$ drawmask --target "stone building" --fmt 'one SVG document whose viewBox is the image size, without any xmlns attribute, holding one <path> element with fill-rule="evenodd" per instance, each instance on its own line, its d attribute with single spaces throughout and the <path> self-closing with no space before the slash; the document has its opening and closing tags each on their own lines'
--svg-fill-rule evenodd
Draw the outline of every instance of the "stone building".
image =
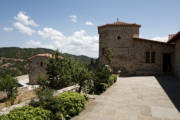
<svg viewBox="0 0 180 120">
<path fill-rule="evenodd" d="M 38 79 L 40 75 L 42 75 L 46 74 L 46 70 L 47 64 L 46 65 L 48 58 L 52 57 L 52 55 L 50 54 L 38 54 L 29 58 L 29 83 L 32 84 L 37 84 L 37 79 Z"/>
<path fill-rule="evenodd" d="M 99 40 L 99 60 L 100 64 L 107 64 L 107 60 L 105 56 L 106 52 L 106 50 L 110 49 L 113 55 L 112 61 L 110 65 L 113 68 L 114 72 L 120 71 L 121 76 L 122 75 L 157 75 L 166 73 L 171 74 L 171 73 L 180 76 L 180 41 L 176 40 L 180 37 L 180 32 L 175 35 L 170 35 L 169 37 L 169 41 L 167 42 L 162 42 L 141 38 L 139 36 L 139 29 L 142 26 L 134 23 L 126 23 L 117 21 L 117 22 L 112 23 L 100 26 L 98 26 Z"/>
<path fill-rule="evenodd" d="M 174 68 L 173 71 L 174 75 L 175 75 L 180 78 L 180 32 L 179 32 L 176 34 L 172 37 L 170 37 L 172 38 L 168 40 L 168 43 L 172 43 L 175 44 L 174 52 L 174 56 L 173 67 Z"/>
</svg>

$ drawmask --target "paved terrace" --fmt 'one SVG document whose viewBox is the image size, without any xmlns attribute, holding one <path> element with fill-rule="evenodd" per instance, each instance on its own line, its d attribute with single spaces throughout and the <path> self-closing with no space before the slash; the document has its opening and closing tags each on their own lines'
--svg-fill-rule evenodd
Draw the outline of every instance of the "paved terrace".
<svg viewBox="0 0 180 120">
<path fill-rule="evenodd" d="M 180 120 L 180 79 L 179 81 L 174 79 L 174 78 L 166 76 L 160 77 L 149 76 L 147 77 L 136 77 L 118 78 L 118 81 L 104 93 L 101 95 L 96 97 L 96 99 L 87 105 L 86 109 L 79 114 L 80 115 L 75 117 L 71 120 Z"/>
</svg>

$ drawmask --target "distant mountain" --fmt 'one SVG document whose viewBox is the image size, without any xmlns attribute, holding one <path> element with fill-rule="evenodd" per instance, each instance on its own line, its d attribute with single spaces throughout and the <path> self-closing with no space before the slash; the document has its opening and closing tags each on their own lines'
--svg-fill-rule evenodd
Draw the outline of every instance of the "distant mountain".
<svg viewBox="0 0 180 120">
<path fill-rule="evenodd" d="M 53 53 L 54 51 L 50 49 L 40 48 L 27 48 L 9 47 L 3 47 L 5 48 L 0 48 L 0 77 L 4 77 L 7 74 L 11 74 L 13 76 L 18 76 L 20 75 L 27 74 L 28 70 L 28 58 L 38 54 L 45 53 Z M 81 62 L 88 63 L 86 64 L 90 63 L 90 62 L 92 58 L 85 56 L 82 55 L 78 56 L 70 54 L 64 53 L 63 55 L 67 56 L 74 59 L 79 60 Z"/>
</svg>

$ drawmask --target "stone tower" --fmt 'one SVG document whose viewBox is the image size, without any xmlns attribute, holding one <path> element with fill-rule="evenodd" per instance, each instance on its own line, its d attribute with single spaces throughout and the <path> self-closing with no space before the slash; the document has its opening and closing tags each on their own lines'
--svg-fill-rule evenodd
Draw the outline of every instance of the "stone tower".
<svg viewBox="0 0 180 120">
<path fill-rule="evenodd" d="M 141 26 L 137 24 L 133 23 L 126 23 L 117 21 L 113 23 L 100 26 L 98 26 L 99 40 L 99 60 L 100 64 L 107 64 L 107 61 L 104 56 L 106 49 L 110 49 L 112 51 L 113 55 L 111 66 L 113 68 L 114 72 L 117 72 L 119 69 L 121 72 L 121 74 L 128 75 L 133 75 L 136 68 L 134 60 L 133 61 L 134 56 L 133 37 L 139 37 L 139 29 Z"/>
</svg>

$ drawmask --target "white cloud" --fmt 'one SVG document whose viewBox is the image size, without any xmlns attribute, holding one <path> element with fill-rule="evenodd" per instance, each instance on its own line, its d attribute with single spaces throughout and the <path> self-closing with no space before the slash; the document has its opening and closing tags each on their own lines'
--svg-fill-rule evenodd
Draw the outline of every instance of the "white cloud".
<svg viewBox="0 0 180 120">
<path fill-rule="evenodd" d="M 157 36 L 157 37 L 152 38 L 152 40 L 163 42 L 167 42 L 168 38 L 169 37 L 161 37 Z"/>
<path fill-rule="evenodd" d="M 95 24 L 90 21 L 86 21 L 85 24 L 85 25 L 92 26 Z"/>
<path fill-rule="evenodd" d="M 35 31 L 29 27 L 26 26 L 19 22 L 15 22 L 14 25 L 15 28 L 19 30 L 19 32 L 24 33 L 22 34 L 32 35 Z"/>
<path fill-rule="evenodd" d="M 23 24 L 24 25 L 36 27 L 39 25 L 37 24 L 36 24 L 34 20 L 30 19 L 30 17 L 25 14 L 26 13 L 21 11 L 17 14 L 18 15 L 14 17 L 15 21 L 16 19 L 18 23 L 19 22 Z"/>
<path fill-rule="evenodd" d="M 64 37 L 62 33 L 52 28 L 45 27 L 41 32 L 39 29 L 38 34 L 44 38 L 49 38 L 53 40 L 56 39 L 60 39 Z"/>
<path fill-rule="evenodd" d="M 69 53 L 77 55 L 85 55 L 93 57 L 97 57 L 98 55 L 98 36 L 91 36 L 86 34 L 85 30 L 82 30 L 74 32 L 71 36 L 66 36 L 61 32 L 52 28 L 47 28 L 47 27 L 42 30 L 38 31 L 38 35 L 39 35 L 44 39 L 49 40 L 50 44 L 42 44 L 42 42 L 36 41 L 32 41 L 32 40 L 28 42 L 28 45 L 31 45 L 31 47 L 43 47 L 57 49 L 57 48 L 61 51 L 65 53 Z"/>
<path fill-rule="evenodd" d="M 28 47 L 39 48 L 47 48 L 52 49 L 55 48 L 51 45 L 47 45 L 49 44 L 46 45 L 43 45 L 42 43 L 38 41 L 31 40 L 27 42 Z"/>
<path fill-rule="evenodd" d="M 9 27 L 4 27 L 3 30 L 9 32 L 9 31 L 13 31 L 13 28 Z"/>
<path fill-rule="evenodd" d="M 71 20 L 73 23 L 77 23 L 77 16 L 76 15 L 72 15 L 70 16 L 69 16 Z"/>
</svg>

